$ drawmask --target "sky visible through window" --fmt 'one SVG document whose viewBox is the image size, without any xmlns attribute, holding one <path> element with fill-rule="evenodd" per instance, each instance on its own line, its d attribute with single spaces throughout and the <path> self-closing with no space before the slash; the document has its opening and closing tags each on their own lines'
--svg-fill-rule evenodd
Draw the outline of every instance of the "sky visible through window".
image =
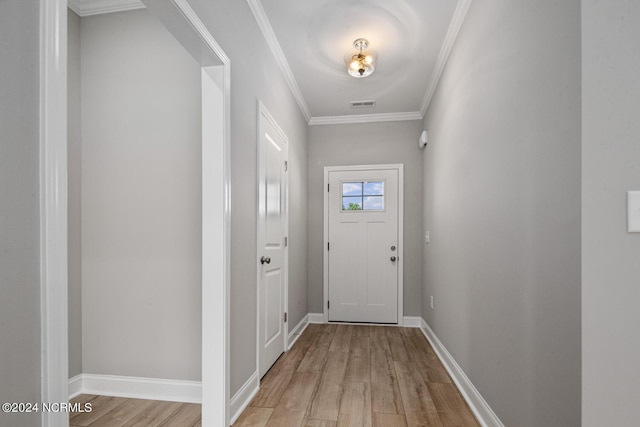
<svg viewBox="0 0 640 427">
<path fill-rule="evenodd" d="M 342 211 L 367 210 L 384 210 L 384 181 L 362 181 L 360 182 L 342 182 Z"/>
</svg>

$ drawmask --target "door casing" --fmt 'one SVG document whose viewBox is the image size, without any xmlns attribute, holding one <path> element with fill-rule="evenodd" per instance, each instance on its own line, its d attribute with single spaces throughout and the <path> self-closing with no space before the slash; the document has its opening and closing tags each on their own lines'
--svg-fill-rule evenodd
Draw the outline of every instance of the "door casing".
<svg viewBox="0 0 640 427">
<path fill-rule="evenodd" d="M 394 169 L 398 171 L 398 326 L 403 326 L 403 320 L 404 316 L 403 307 L 403 283 L 404 241 L 403 230 L 404 194 L 404 164 L 382 164 L 380 165 L 358 165 L 336 166 L 328 166 L 324 168 L 324 194 L 323 217 L 324 224 L 323 241 L 323 317 L 324 324 L 329 322 L 329 315 L 327 307 L 329 299 L 329 259 L 328 254 L 329 232 L 329 193 L 328 189 L 329 179 L 329 173 L 337 171 L 352 171 L 381 170 Z"/>
</svg>

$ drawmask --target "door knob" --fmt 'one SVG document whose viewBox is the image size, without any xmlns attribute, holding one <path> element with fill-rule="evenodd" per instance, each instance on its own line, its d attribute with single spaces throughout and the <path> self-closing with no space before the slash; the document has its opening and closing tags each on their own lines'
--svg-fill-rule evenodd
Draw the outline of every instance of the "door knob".
<svg viewBox="0 0 640 427">
<path fill-rule="evenodd" d="M 268 257 L 262 256 L 260 260 L 261 264 L 270 264 L 270 257 Z"/>
<path fill-rule="evenodd" d="M 397 258 L 395 256 L 391 256 L 390 260 L 393 262 L 395 262 Z"/>
</svg>

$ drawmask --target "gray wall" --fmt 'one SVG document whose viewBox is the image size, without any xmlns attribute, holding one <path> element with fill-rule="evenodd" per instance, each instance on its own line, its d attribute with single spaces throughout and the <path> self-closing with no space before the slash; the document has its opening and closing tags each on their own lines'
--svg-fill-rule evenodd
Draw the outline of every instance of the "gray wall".
<svg viewBox="0 0 640 427">
<path fill-rule="evenodd" d="M 582 237 L 583 393 L 583 425 L 587 427 L 609 425 L 637 425 L 640 414 L 638 399 L 640 395 L 640 335 L 637 330 L 640 323 L 640 234 L 626 233 L 626 190 L 640 190 L 640 121 L 640 87 L 637 80 L 640 61 L 638 53 L 640 2 L 617 0 L 606 1 L 582 0 L 582 62 L 583 66 L 582 165 Z"/>
<path fill-rule="evenodd" d="M 67 161 L 68 169 L 68 315 L 69 377 L 71 378 L 82 373 L 82 309 L 81 298 L 82 294 L 81 259 L 81 142 L 80 75 L 80 19 L 73 11 L 68 10 L 68 49 L 67 86 L 68 96 L 67 100 L 68 112 L 68 157 Z"/>
<path fill-rule="evenodd" d="M 309 250 L 308 255 L 309 313 L 323 313 L 323 262 L 324 248 L 323 237 L 324 167 L 363 164 L 387 164 L 400 163 L 404 164 L 405 181 L 404 196 L 404 316 L 419 316 L 421 312 L 420 302 L 422 298 L 422 172 L 421 151 L 416 143 L 423 128 L 421 121 L 403 121 L 379 123 L 311 126 L 309 130 L 308 171 L 309 214 L 308 221 Z"/>
<path fill-rule="evenodd" d="M 81 183 L 82 269 L 82 365 L 84 373 L 190 380 L 201 380 L 201 124 L 200 67 L 154 16 L 144 9 L 135 11 L 81 18 L 81 49 L 82 163 Z"/>
<path fill-rule="evenodd" d="M 39 191 L 39 2 L 35 0 L 0 1 L 0 253 L 0 402 L 40 402 L 40 338 Z M 0 414 L 0 426 L 40 426 L 39 414 Z"/>
<path fill-rule="evenodd" d="M 425 120 L 431 141 L 424 152 L 425 230 L 431 231 L 431 243 L 425 246 L 423 314 L 426 320 L 505 425 L 527 427 L 580 426 L 580 94 L 580 1 L 525 1 L 489 0 L 472 4 Z M 434 296 L 434 310 L 429 309 L 429 296 Z"/>
<path fill-rule="evenodd" d="M 306 270 L 307 252 L 306 222 L 307 208 L 306 184 L 307 176 L 307 126 L 246 1 L 228 0 L 193 0 L 191 4 L 231 60 L 231 202 L 232 206 L 231 231 L 231 395 L 237 392 L 256 370 L 256 341 L 257 259 L 256 248 L 257 200 L 256 154 L 257 146 L 257 100 L 261 100 L 288 137 L 289 143 L 289 204 L 290 237 L 289 256 L 289 325 L 293 328 L 307 313 L 307 274 Z"/>
</svg>

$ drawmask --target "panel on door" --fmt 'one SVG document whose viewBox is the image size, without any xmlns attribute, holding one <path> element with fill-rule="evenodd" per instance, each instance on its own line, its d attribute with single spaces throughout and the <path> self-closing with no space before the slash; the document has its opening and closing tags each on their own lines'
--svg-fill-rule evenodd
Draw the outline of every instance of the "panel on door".
<svg viewBox="0 0 640 427">
<path fill-rule="evenodd" d="M 286 248 L 284 243 L 287 217 L 286 212 L 286 174 L 287 146 L 285 137 L 267 113 L 260 109 L 258 161 L 258 267 L 259 271 L 258 288 L 258 345 L 259 373 L 262 377 L 284 351 L 286 334 L 284 321 L 286 282 Z"/>
<path fill-rule="evenodd" d="M 398 220 L 398 169 L 382 169 L 377 170 L 349 170 L 329 172 L 328 234 L 329 241 L 328 258 L 328 273 L 329 321 L 385 323 L 398 323 L 398 265 L 399 261 Z"/>
</svg>

